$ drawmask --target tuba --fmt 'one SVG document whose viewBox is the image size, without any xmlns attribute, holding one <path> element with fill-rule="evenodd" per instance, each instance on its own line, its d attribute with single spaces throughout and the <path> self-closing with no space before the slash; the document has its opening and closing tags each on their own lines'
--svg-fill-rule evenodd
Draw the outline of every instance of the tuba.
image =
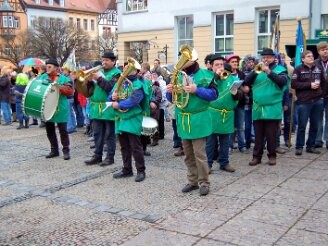
<svg viewBox="0 0 328 246">
<path fill-rule="evenodd" d="M 86 97 L 88 97 L 92 96 L 93 92 L 92 93 L 90 92 L 89 91 L 86 84 L 87 82 L 87 77 L 91 74 L 96 72 L 104 68 L 103 64 L 95 67 L 85 71 L 80 70 L 76 71 L 76 78 L 77 76 L 76 83 L 76 90 L 80 93 Z"/>
<path fill-rule="evenodd" d="M 117 93 L 118 98 L 119 102 L 121 100 L 123 100 L 129 97 L 133 91 L 133 86 L 131 81 L 129 80 L 127 80 L 130 85 L 129 87 L 132 86 L 132 90 L 130 91 L 123 88 L 123 83 L 126 77 L 134 71 L 138 69 L 140 70 L 141 69 L 141 65 L 134 59 L 130 57 L 129 59 L 128 57 L 128 64 L 124 69 L 118 80 L 116 84 L 116 87 L 114 93 Z M 126 110 L 119 110 L 120 112 L 124 112 L 128 111 L 128 109 Z"/>
<path fill-rule="evenodd" d="M 178 77 L 181 72 L 183 76 L 185 79 L 187 87 L 190 83 L 188 75 L 185 72 L 181 71 L 182 67 L 190 60 L 192 59 L 192 52 L 193 48 L 187 45 L 183 45 L 180 50 L 181 54 L 181 56 L 177 63 L 174 67 L 170 83 L 173 85 L 172 92 L 172 98 L 173 104 L 175 104 L 178 108 L 182 109 L 186 107 L 188 103 L 189 99 L 189 93 L 184 92 L 184 85 L 179 83 L 179 79 Z"/>
</svg>

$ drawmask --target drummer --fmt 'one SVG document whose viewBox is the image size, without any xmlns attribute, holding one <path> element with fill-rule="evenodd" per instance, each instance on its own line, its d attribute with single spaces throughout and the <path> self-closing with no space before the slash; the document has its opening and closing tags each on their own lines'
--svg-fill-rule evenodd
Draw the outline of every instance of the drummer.
<svg viewBox="0 0 328 246">
<path fill-rule="evenodd" d="M 67 130 L 68 106 L 69 106 L 67 96 L 73 94 L 73 86 L 71 80 L 65 76 L 59 73 L 59 65 L 56 59 L 52 58 L 46 61 L 46 73 L 42 74 L 39 78 L 41 80 L 46 80 L 51 83 L 57 82 L 60 94 L 58 104 L 56 111 L 54 115 L 50 120 L 46 121 L 46 128 L 47 136 L 51 146 L 51 151 L 45 158 L 51 158 L 59 156 L 59 150 L 57 138 L 56 133 L 55 123 L 57 123 L 63 148 L 64 160 L 70 160 L 69 137 Z"/>
<path fill-rule="evenodd" d="M 132 155 L 134 159 L 137 171 L 137 175 L 135 178 L 136 183 L 144 180 L 146 176 L 145 173 L 145 165 L 143 149 L 140 137 L 142 129 L 143 110 L 144 110 L 141 105 L 148 105 L 142 101 L 146 98 L 142 82 L 136 78 L 140 70 L 135 70 L 126 78 L 118 92 L 114 92 L 118 83 L 115 86 L 109 97 L 113 102 L 112 106 L 115 110 L 116 117 L 115 122 L 115 133 L 118 134 L 118 138 L 120 143 L 123 163 L 123 167 L 122 170 L 114 174 L 113 178 L 117 179 L 120 178 L 124 178 L 133 176 L 132 161 Z M 124 94 L 127 95 L 126 99 L 120 100 L 120 96 Z"/>
</svg>

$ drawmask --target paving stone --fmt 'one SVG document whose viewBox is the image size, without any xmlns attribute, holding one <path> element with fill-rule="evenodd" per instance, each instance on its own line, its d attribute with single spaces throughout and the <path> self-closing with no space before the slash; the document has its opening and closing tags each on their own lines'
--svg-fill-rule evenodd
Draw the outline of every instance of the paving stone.
<svg viewBox="0 0 328 246">
<path fill-rule="evenodd" d="M 214 240 L 207 239 L 203 239 L 201 240 L 194 245 L 199 246 L 232 246 L 237 244 L 233 244 L 225 242 L 218 241 Z"/>
<path fill-rule="evenodd" d="M 312 208 L 318 210 L 325 211 L 323 212 L 328 212 L 328 194 L 326 193 L 323 197 L 319 198 L 321 199 L 317 201 Z"/>
<path fill-rule="evenodd" d="M 165 220 L 157 226 L 160 228 L 171 231 L 175 231 L 181 233 L 202 237 L 203 237 L 209 233 L 214 229 L 224 223 L 221 216 L 213 212 L 213 210 L 209 211 L 207 210 L 199 212 L 194 211 L 190 210 L 185 210 L 178 214 Z"/>
<path fill-rule="evenodd" d="M 162 217 L 159 215 L 149 215 L 146 217 L 142 219 L 147 222 L 153 223 L 161 219 Z"/>
<path fill-rule="evenodd" d="M 138 236 L 123 244 L 125 246 L 145 246 L 143 245 L 152 246 L 156 246 L 160 245 L 162 246 L 183 245 L 193 245 L 198 239 L 199 238 L 188 235 L 162 230 L 152 228 L 138 235 Z"/>
<path fill-rule="evenodd" d="M 139 213 L 134 213 L 134 214 L 130 216 L 128 216 L 134 219 L 144 220 L 148 215 L 143 214 Z"/>
<path fill-rule="evenodd" d="M 290 178 L 279 186 L 290 190 L 293 191 L 293 190 L 302 192 L 310 194 L 314 193 L 317 194 L 324 194 L 328 189 L 328 182 L 324 181 L 319 181 L 306 179 L 300 178 Z"/>
<path fill-rule="evenodd" d="M 121 211 L 117 213 L 119 215 L 129 217 L 134 214 L 136 213 L 129 211 Z"/>
<path fill-rule="evenodd" d="M 108 210 L 107 212 L 115 214 L 121 211 L 121 209 L 115 208 L 113 207 L 109 209 Z"/>
<path fill-rule="evenodd" d="M 270 201 L 261 200 L 256 202 L 242 211 L 238 218 L 246 220 L 251 220 L 268 224 L 272 225 L 276 225 L 286 229 L 286 230 L 294 224 L 304 213 L 307 210 L 303 208 L 289 206 L 280 204 Z"/>
<path fill-rule="evenodd" d="M 275 242 L 284 234 L 285 230 L 279 226 L 263 223 L 256 221 L 236 218 L 233 220 L 228 222 L 209 234 L 207 238 L 234 244 L 241 245 L 271 245 Z"/>
<path fill-rule="evenodd" d="M 275 245 L 279 246 L 283 246 L 288 245 L 294 246 L 319 245 L 327 245 L 328 240 L 328 236 L 327 234 L 312 232 L 304 230 L 300 230 L 292 229 L 291 230 L 287 232 L 287 234 L 282 237 Z"/>
<path fill-rule="evenodd" d="M 328 166 L 327 159 L 325 160 L 319 160 L 315 161 L 312 163 L 311 163 L 309 167 L 315 168 L 318 169 L 328 170 Z"/>
<path fill-rule="evenodd" d="M 275 189 L 271 191 L 262 198 L 265 200 L 269 200 L 275 203 L 296 207 L 308 209 L 309 208 L 314 204 L 321 195 L 322 194 L 314 193 L 306 193 L 302 191 L 295 191 L 295 190 L 291 192 L 290 189 L 288 189 L 284 187 L 276 187 Z"/>
<path fill-rule="evenodd" d="M 328 181 L 328 169 L 315 169 L 310 166 L 306 168 L 305 168 L 295 175 L 294 177 L 297 178 L 307 179 L 319 181 Z"/>
<path fill-rule="evenodd" d="M 295 229 L 304 230 L 315 232 L 328 234 L 328 212 L 312 209 L 311 209 L 301 218 L 295 226 Z"/>
</svg>

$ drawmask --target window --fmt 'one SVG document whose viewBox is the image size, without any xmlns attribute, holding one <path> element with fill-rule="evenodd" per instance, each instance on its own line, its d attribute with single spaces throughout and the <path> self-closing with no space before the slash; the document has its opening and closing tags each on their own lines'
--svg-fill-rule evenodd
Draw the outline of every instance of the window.
<svg viewBox="0 0 328 246">
<path fill-rule="evenodd" d="M 52 6 L 53 6 L 53 0 L 48 0 L 49 5 Z"/>
<path fill-rule="evenodd" d="M 91 20 L 91 31 L 95 31 L 95 21 L 93 20 Z"/>
<path fill-rule="evenodd" d="M 7 26 L 8 28 L 8 16 L 2 16 L 2 27 L 6 28 Z"/>
<path fill-rule="evenodd" d="M 40 4 L 40 0 L 36 0 L 36 2 L 35 0 L 36 4 Z"/>
<path fill-rule="evenodd" d="M 72 27 L 74 26 L 74 18 L 73 17 L 69 17 L 69 26 Z"/>
<path fill-rule="evenodd" d="M 322 15 L 322 29 L 327 30 L 328 30 L 328 14 L 324 14 L 326 15 Z"/>
<path fill-rule="evenodd" d="M 18 18 L 14 18 L 14 28 L 18 29 L 19 27 L 19 19 Z"/>
<path fill-rule="evenodd" d="M 88 20 L 86 19 L 83 20 L 84 30 L 87 31 L 88 29 Z"/>
<path fill-rule="evenodd" d="M 138 11 L 147 10 L 147 0 L 126 0 L 126 11 L 129 12 Z"/>
<path fill-rule="evenodd" d="M 80 29 L 81 27 L 81 23 L 80 18 L 77 18 L 77 28 Z"/>
<path fill-rule="evenodd" d="M 178 48 L 179 48 L 183 45 L 187 44 L 188 45 L 193 46 L 193 16 L 183 16 L 181 17 L 177 17 L 177 28 L 178 44 Z"/>
<path fill-rule="evenodd" d="M 215 53 L 225 53 L 225 54 L 234 52 L 233 51 L 233 36 L 234 20 L 234 16 L 231 12 L 227 14 L 223 14 L 215 15 L 215 34 L 214 47 Z"/>
<path fill-rule="evenodd" d="M 267 9 L 263 10 L 259 10 L 258 13 L 258 19 L 257 40 L 257 46 L 258 52 L 261 52 L 264 47 L 268 47 L 270 44 L 270 39 L 272 27 L 273 27 L 276 19 L 277 14 L 279 11 L 279 9 Z"/>
<path fill-rule="evenodd" d="M 5 50 L 6 56 L 10 56 L 11 54 L 11 48 L 8 46 L 6 46 Z"/>
<path fill-rule="evenodd" d="M 60 6 L 63 7 L 65 6 L 65 1 L 64 0 L 60 0 Z"/>
</svg>

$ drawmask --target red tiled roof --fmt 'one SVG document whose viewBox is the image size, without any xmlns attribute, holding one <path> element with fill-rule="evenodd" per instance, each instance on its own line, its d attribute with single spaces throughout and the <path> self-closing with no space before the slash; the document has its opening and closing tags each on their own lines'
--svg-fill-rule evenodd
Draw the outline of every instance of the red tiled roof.
<svg viewBox="0 0 328 246">
<path fill-rule="evenodd" d="M 73 10 L 91 12 L 101 13 L 103 12 L 109 7 L 113 9 L 116 9 L 116 1 L 114 0 L 65 0 L 65 6 L 63 7 L 60 6 L 60 1 L 58 0 L 53 0 L 53 5 L 51 6 L 49 5 L 48 0 L 40 0 L 40 4 L 37 4 L 35 0 L 24 0 L 25 4 L 29 7 L 48 9 L 56 9 L 69 10 Z"/>
</svg>

